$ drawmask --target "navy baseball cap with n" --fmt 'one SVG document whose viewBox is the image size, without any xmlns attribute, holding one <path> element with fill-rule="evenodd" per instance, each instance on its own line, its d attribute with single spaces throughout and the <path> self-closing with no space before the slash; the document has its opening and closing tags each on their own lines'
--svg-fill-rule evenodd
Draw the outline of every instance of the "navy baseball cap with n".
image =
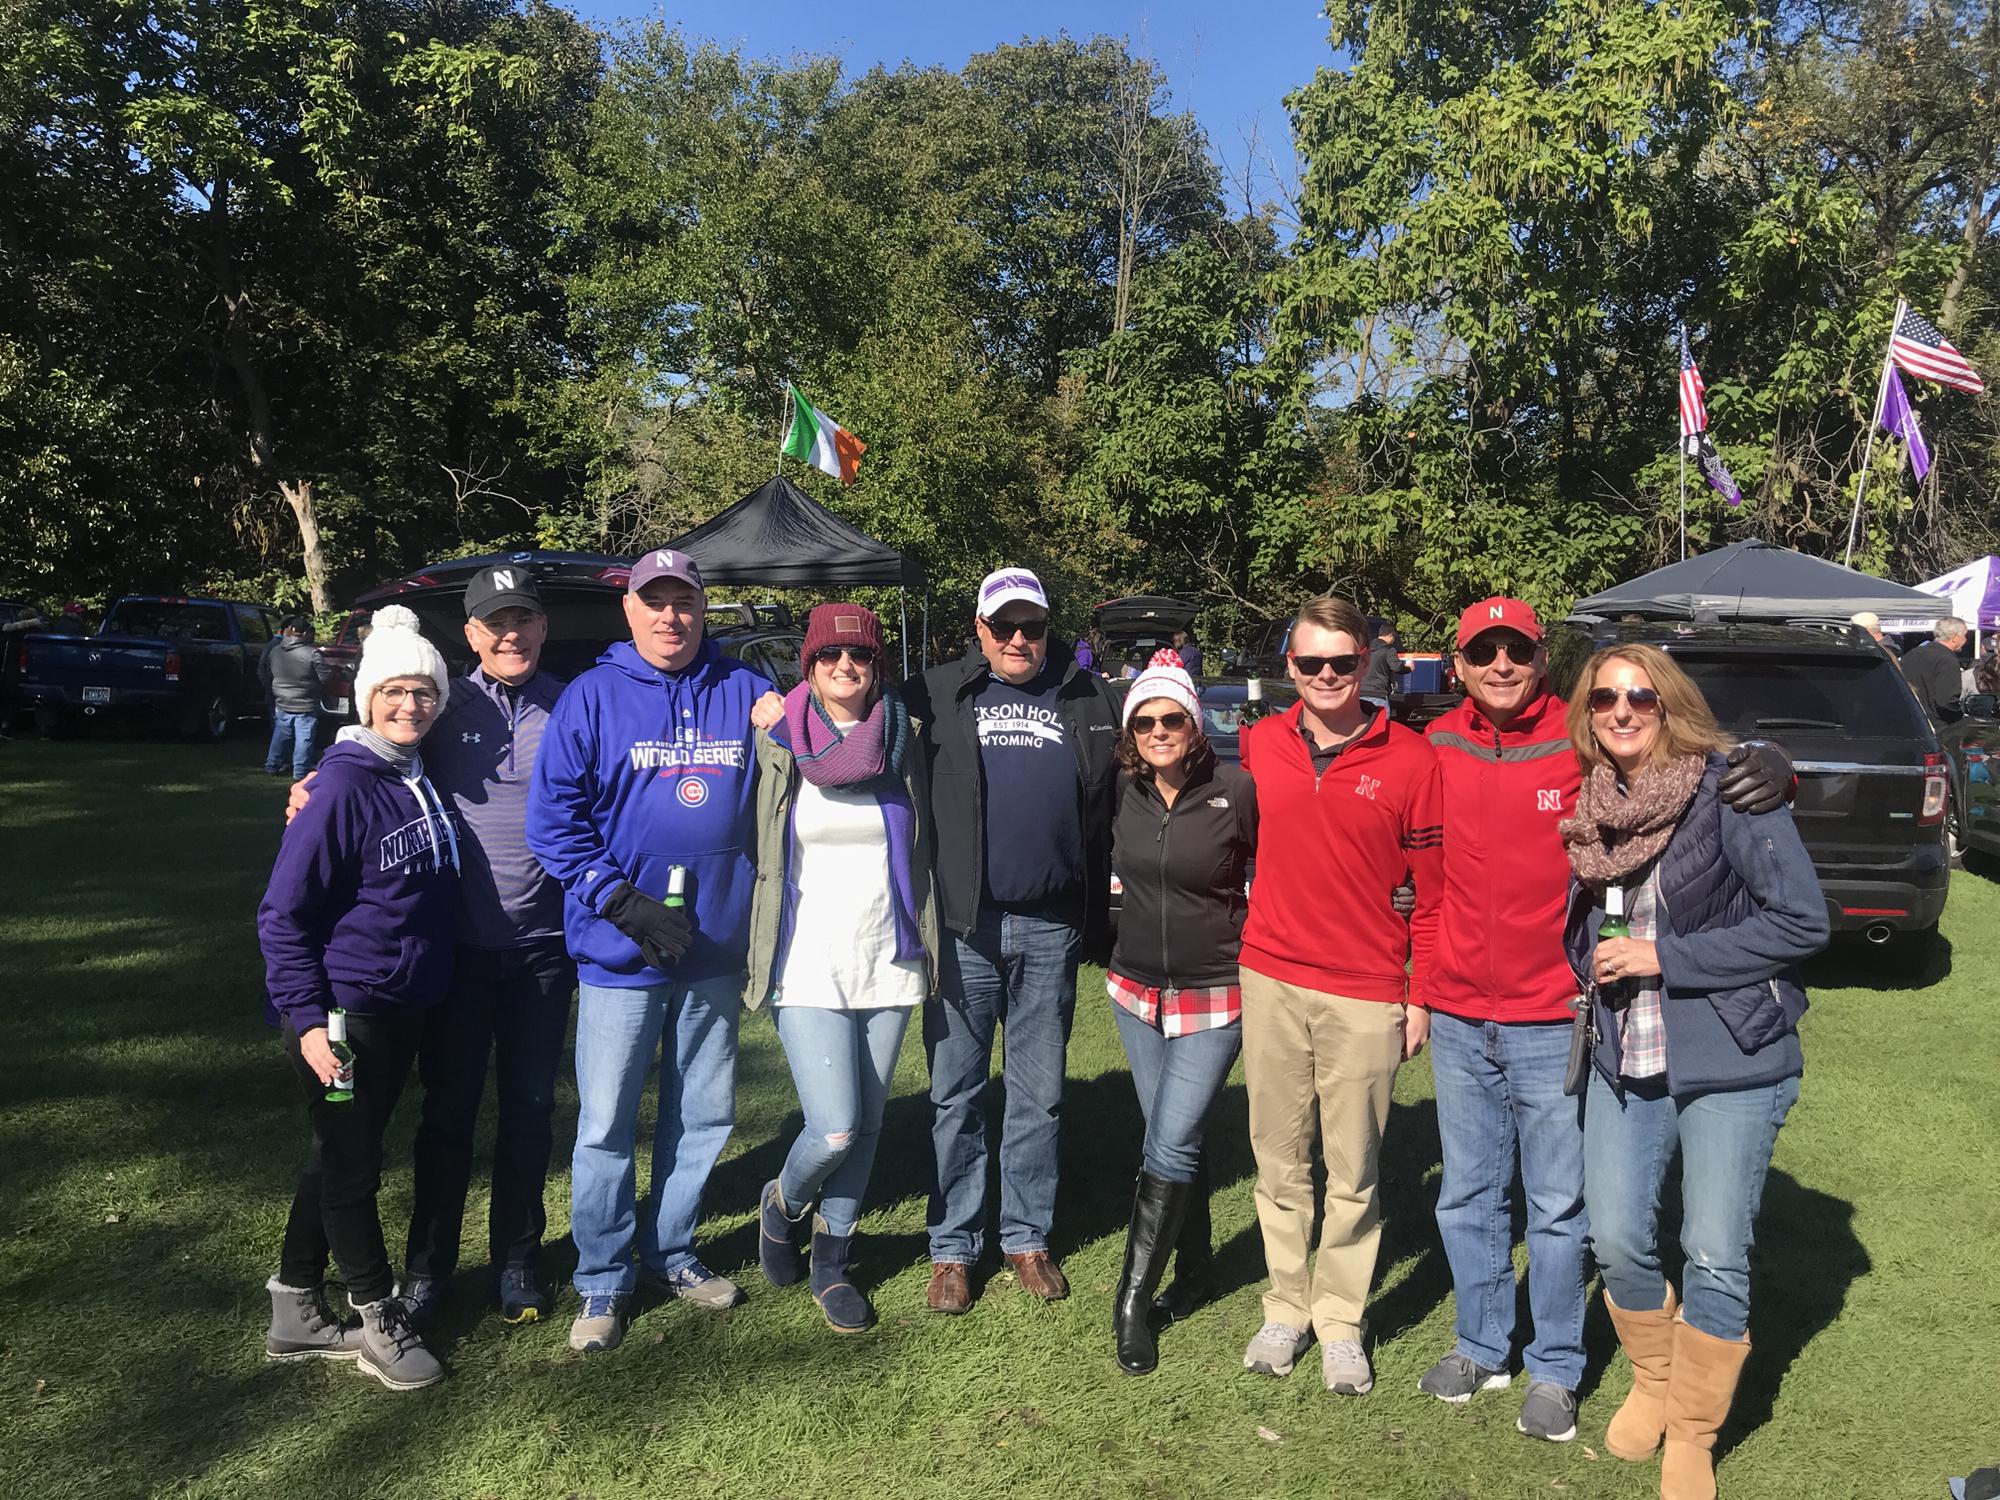
<svg viewBox="0 0 2000 1500">
<path fill-rule="evenodd" d="M 482 619 L 505 608 L 524 608 L 540 613 L 546 613 L 531 571 L 526 565 L 510 563 L 492 566 L 476 574 L 467 587 L 465 597 L 467 619 Z"/>
<path fill-rule="evenodd" d="M 697 590 L 706 591 L 700 573 L 692 558 L 686 553 L 669 548 L 661 548 L 642 553 L 633 563 L 628 584 L 628 592 L 637 593 L 648 584 L 663 578 L 685 582 Z"/>
</svg>

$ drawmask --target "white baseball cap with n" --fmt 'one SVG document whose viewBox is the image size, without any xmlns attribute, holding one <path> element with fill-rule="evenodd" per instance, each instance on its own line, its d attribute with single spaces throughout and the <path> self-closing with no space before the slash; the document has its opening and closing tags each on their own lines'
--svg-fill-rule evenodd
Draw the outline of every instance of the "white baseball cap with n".
<svg viewBox="0 0 2000 1500">
<path fill-rule="evenodd" d="M 981 583 L 978 596 L 978 615 L 989 619 L 1005 604 L 1015 601 L 1029 602 L 1046 612 L 1049 607 L 1046 593 L 1039 579 L 1033 572 L 1020 568 L 1003 568 L 988 574 Z"/>
</svg>

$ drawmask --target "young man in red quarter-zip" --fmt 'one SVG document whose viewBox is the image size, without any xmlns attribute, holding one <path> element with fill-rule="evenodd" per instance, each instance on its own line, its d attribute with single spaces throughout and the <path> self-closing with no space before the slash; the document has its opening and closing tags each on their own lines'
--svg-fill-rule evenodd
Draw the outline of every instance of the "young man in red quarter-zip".
<svg viewBox="0 0 2000 1500">
<path fill-rule="evenodd" d="M 1516 1309 L 1511 1190 L 1517 1151 L 1526 1204 L 1529 1302 L 1534 1331 L 1522 1354 L 1529 1382 L 1516 1428 L 1529 1436 L 1560 1442 L 1575 1436 L 1575 1390 L 1584 1370 L 1583 1329 L 1589 1274 L 1580 1100 L 1563 1094 L 1576 985 L 1561 944 L 1571 869 L 1556 825 L 1573 811 L 1581 774 L 1565 724 L 1566 704 L 1547 687 L 1543 629 L 1532 607 L 1519 599 L 1494 597 L 1469 606 L 1459 618 L 1455 664 L 1467 698 L 1426 730 L 1439 764 L 1448 834 L 1437 938 L 1419 996 L 1431 1012 L 1432 1065 L 1444 1168 L 1436 1214 L 1455 1289 L 1456 1343 L 1420 1381 L 1420 1390 L 1453 1404 L 1507 1385 Z M 1776 806 L 1790 780 L 1790 765 L 1767 746 L 1736 749 L 1723 795 L 1749 812 Z"/>
<path fill-rule="evenodd" d="M 1429 745 L 1359 693 L 1370 638 L 1362 615 L 1345 600 L 1324 597 L 1305 604 L 1293 625 L 1287 666 L 1301 701 L 1282 716 L 1261 720 L 1242 737 L 1242 763 L 1255 782 L 1260 815 L 1256 870 L 1242 942 L 1243 1053 L 1257 1175 L 1255 1197 L 1271 1286 L 1264 1299 L 1265 1322 L 1244 1353 L 1247 1370 L 1285 1376 L 1317 1335 L 1327 1389 L 1356 1396 L 1372 1390 L 1373 1372 L 1363 1347 L 1363 1315 L 1379 1244 L 1378 1159 L 1397 1067 L 1425 1044 L 1429 1017 L 1410 1000 L 1408 964 L 1420 992 L 1438 926 L 1444 834 L 1436 759 Z M 1310 1149 L 1317 1123 L 1328 1178 L 1317 1263 L 1307 1272 L 1313 1201 Z M 1410 877 L 1416 882 L 1416 908 L 1408 924 L 1392 907 L 1392 891 Z"/>
</svg>

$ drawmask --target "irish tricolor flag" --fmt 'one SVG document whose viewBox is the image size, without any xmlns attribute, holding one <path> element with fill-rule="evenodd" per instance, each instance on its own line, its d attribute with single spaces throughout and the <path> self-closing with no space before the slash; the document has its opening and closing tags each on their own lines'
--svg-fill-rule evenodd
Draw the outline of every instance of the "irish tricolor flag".
<svg viewBox="0 0 2000 1500">
<path fill-rule="evenodd" d="M 782 452 L 786 455 L 810 464 L 850 486 L 857 477 L 859 461 L 867 446 L 808 402 L 795 387 L 789 387 L 792 404 L 792 418 Z"/>
</svg>

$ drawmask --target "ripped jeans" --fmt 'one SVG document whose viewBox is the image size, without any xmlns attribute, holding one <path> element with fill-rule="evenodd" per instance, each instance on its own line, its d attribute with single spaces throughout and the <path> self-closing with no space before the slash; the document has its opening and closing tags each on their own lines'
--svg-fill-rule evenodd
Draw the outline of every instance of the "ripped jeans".
<svg viewBox="0 0 2000 1500">
<path fill-rule="evenodd" d="M 854 1233 L 876 1150 L 883 1114 L 911 1007 L 842 1010 L 778 1004 L 772 1011 L 794 1079 L 804 1116 L 804 1126 L 791 1147 L 778 1179 L 785 1205 L 795 1211 L 816 1200 L 829 1235 L 844 1237 Z"/>
</svg>

